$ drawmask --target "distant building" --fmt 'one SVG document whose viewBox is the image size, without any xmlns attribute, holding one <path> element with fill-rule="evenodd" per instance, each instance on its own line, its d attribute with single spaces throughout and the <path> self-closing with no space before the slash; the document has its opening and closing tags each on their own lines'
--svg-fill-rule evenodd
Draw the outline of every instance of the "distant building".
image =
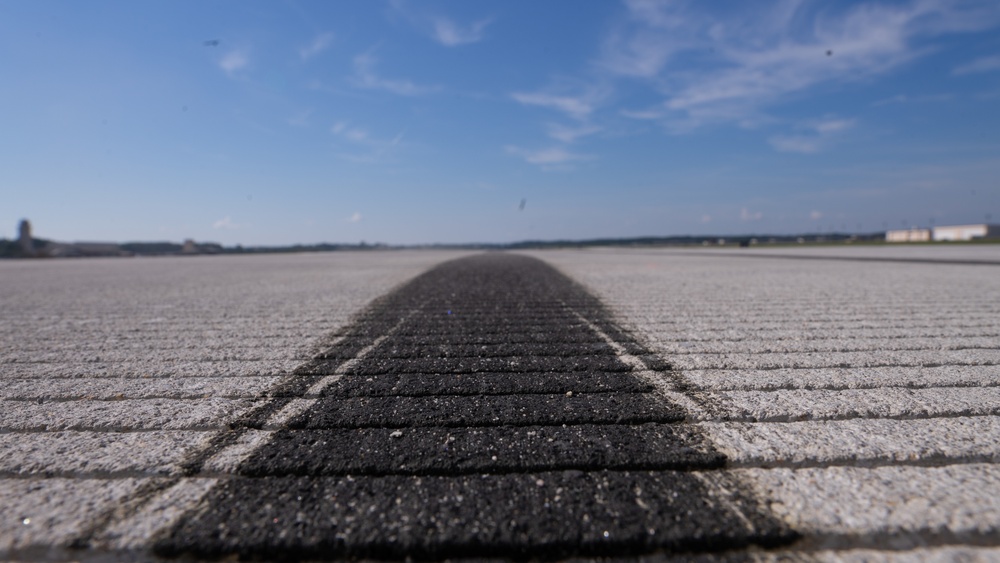
<svg viewBox="0 0 1000 563">
<path fill-rule="evenodd" d="M 886 232 L 886 242 L 926 242 L 931 240 L 931 229 L 912 228 L 903 230 L 891 230 Z"/>
<path fill-rule="evenodd" d="M 36 254 L 32 240 L 31 225 L 27 219 L 23 219 L 19 225 L 19 234 L 18 243 L 20 251 L 23 256 L 35 256 Z"/>
<path fill-rule="evenodd" d="M 980 238 L 1000 238 L 1000 225 L 978 224 L 966 225 L 943 226 L 930 229 L 918 228 L 913 228 L 902 230 L 891 230 L 886 232 L 885 238 L 886 242 L 915 242 L 942 241 L 967 241 Z"/>
<path fill-rule="evenodd" d="M 976 224 L 971 225 L 964 225 L 935 227 L 933 230 L 933 241 L 965 241 L 977 238 L 996 238 L 1000 237 L 1000 225 Z"/>
</svg>

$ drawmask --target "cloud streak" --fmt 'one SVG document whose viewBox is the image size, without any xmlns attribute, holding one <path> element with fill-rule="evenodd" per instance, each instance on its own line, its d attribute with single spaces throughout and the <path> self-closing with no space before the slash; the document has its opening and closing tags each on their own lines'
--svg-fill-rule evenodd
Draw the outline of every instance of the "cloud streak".
<svg viewBox="0 0 1000 563">
<path fill-rule="evenodd" d="M 334 36 L 332 33 L 323 33 L 314 38 L 312 42 L 308 45 L 299 49 L 299 56 L 304 61 L 308 60 L 327 50 L 332 43 Z"/>
<path fill-rule="evenodd" d="M 229 52 L 220 59 L 218 63 L 219 67 L 227 74 L 231 76 L 248 67 L 250 62 L 248 54 L 242 50 L 234 50 Z"/>
<path fill-rule="evenodd" d="M 524 105 L 538 106 L 556 110 L 564 113 L 576 119 L 586 119 L 594 110 L 594 104 L 585 97 L 562 96 L 542 93 L 514 93 L 510 96 L 518 102 Z"/>
<path fill-rule="evenodd" d="M 388 153 L 401 144 L 405 135 L 405 131 L 401 131 L 391 139 L 385 140 L 372 137 L 366 129 L 353 126 L 348 121 L 339 121 L 330 127 L 331 133 L 364 150 L 359 153 L 342 153 L 337 156 L 353 162 L 360 163 L 377 163 Z"/>
<path fill-rule="evenodd" d="M 216 221 L 212 224 L 212 228 L 218 230 L 223 229 L 232 230 L 240 228 L 240 225 L 233 222 L 230 216 L 225 216 L 225 217 Z"/>
<path fill-rule="evenodd" d="M 588 159 L 588 156 L 574 153 L 563 147 L 552 147 L 534 150 L 530 150 L 515 146 L 508 146 L 504 148 L 508 153 L 523 158 L 526 162 L 547 168 L 564 167 L 569 164 L 574 162 Z"/>
<path fill-rule="evenodd" d="M 431 18 L 432 38 L 443 46 L 453 47 L 480 42 L 484 37 L 484 32 L 487 26 L 492 23 L 492 19 L 483 19 L 464 26 L 444 16 Z"/>
<path fill-rule="evenodd" d="M 856 121 L 851 119 L 828 118 L 811 122 L 802 125 L 798 128 L 800 133 L 792 135 L 778 135 L 770 137 L 769 142 L 774 149 L 780 152 L 807 154 L 817 153 L 828 146 L 835 137 L 854 127 Z"/>
<path fill-rule="evenodd" d="M 485 37 L 485 30 L 494 21 L 491 17 L 479 19 L 470 23 L 465 24 L 458 22 L 447 16 L 438 14 L 428 15 L 425 11 L 411 9 L 409 3 L 404 0 L 390 0 L 389 5 L 393 14 L 401 16 L 412 26 L 439 44 L 446 47 L 456 47 L 481 42 Z"/>
<path fill-rule="evenodd" d="M 602 128 L 597 126 L 585 124 L 576 127 L 572 127 L 554 123 L 548 124 L 548 135 L 554 139 L 569 144 L 574 142 L 581 138 L 600 132 Z"/>
<path fill-rule="evenodd" d="M 958 66 L 953 70 L 953 74 L 958 75 L 962 75 L 1000 71 L 1000 55 L 994 55 L 976 59 L 965 64 Z"/>
<path fill-rule="evenodd" d="M 355 73 L 351 80 L 356 87 L 375 90 L 380 90 L 403 96 L 417 96 L 437 91 L 437 87 L 418 85 L 408 80 L 394 79 L 388 79 L 381 76 L 376 72 L 378 59 L 370 53 L 362 53 L 354 58 L 353 62 Z"/>
<path fill-rule="evenodd" d="M 766 108 L 824 83 L 844 83 L 884 74 L 928 52 L 915 47 L 916 39 L 986 29 L 1000 22 L 1000 4 L 959 0 L 915 0 L 905 3 L 862 3 L 843 8 L 791 0 L 762 4 L 745 4 L 724 13 L 709 13 L 704 4 L 650 0 L 626 0 L 626 19 L 607 35 L 597 67 L 612 75 L 645 79 L 662 95 L 663 120 L 680 125 L 677 129 L 686 130 L 708 124 L 757 120 Z M 992 70 L 997 62 L 988 58 L 959 68 L 966 72 Z"/>
</svg>

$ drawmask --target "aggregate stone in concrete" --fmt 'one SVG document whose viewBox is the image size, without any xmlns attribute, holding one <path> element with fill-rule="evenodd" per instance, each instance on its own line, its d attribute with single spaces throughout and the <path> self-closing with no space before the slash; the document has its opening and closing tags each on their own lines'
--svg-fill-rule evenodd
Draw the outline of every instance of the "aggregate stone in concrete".
<svg viewBox="0 0 1000 563">
<path fill-rule="evenodd" d="M 624 372 L 630 370 L 629 366 L 622 364 L 615 356 L 585 356 L 579 355 L 574 357 L 554 356 L 522 356 L 470 358 L 413 358 L 397 361 L 390 359 L 368 362 L 349 369 L 345 373 L 349 375 L 368 375 L 402 373 L 484 373 L 535 372 L 564 372 L 581 371 Z M 326 373 L 332 371 L 328 366 L 318 367 L 318 373 Z"/>
<path fill-rule="evenodd" d="M 558 332 L 550 332 L 543 326 L 530 327 L 518 326 L 499 332 L 466 331 L 461 334 L 461 343 L 465 346 L 485 346 L 530 344 L 551 345 L 570 344 L 584 346 L 596 344 L 602 351 L 607 342 L 595 335 L 590 327 L 581 323 L 564 325 Z M 448 340 L 456 337 L 453 333 L 447 332 L 429 333 L 425 330 L 402 327 L 394 332 L 393 348 L 398 347 L 414 346 L 434 348 L 448 348 L 456 345 Z"/>
<path fill-rule="evenodd" d="M 909 550 L 880 550 L 874 549 L 826 550 L 811 553 L 808 559 L 822 563 L 842 562 L 847 563 L 906 563 L 911 562 L 934 563 L 988 563 L 1000 560 L 1000 548 L 968 546 L 951 546 L 920 548 Z M 775 561 L 781 560 L 776 557 Z"/>
<path fill-rule="evenodd" d="M 742 354 L 678 355 L 670 356 L 671 363 L 678 369 L 747 369 L 820 368 L 838 367 L 847 368 L 865 368 L 891 366 L 927 367 L 945 365 L 986 366 L 1000 366 L 1000 349 L 965 349 L 960 350 L 891 350 L 844 352 L 817 352 L 754 354 Z"/>
<path fill-rule="evenodd" d="M 49 363 L 12 363 L 3 366 L 4 379 L 45 378 L 94 378 L 98 377 L 113 378 L 198 377 L 252 377 L 283 376 L 292 373 L 303 361 L 298 359 L 267 361 L 189 361 L 173 362 L 154 359 L 148 359 L 141 361 L 119 362 L 115 363 L 97 362 L 78 362 L 71 360 Z"/>
<path fill-rule="evenodd" d="M 0 414 L 0 431 L 21 432 L 50 432 L 66 430 L 201 430 L 222 428 L 240 412 L 250 406 L 251 402 L 244 399 L 149 399 L 145 400 L 129 399 L 110 401 L 91 400 L 46 402 L 41 404 L 24 401 L 6 401 Z"/>
<path fill-rule="evenodd" d="M 67 547 L 92 524 L 137 490 L 147 480 L 130 478 L 110 480 L 104 479 L 55 479 L 35 480 L 0 478 L 0 553 L 5 559 L 30 558 L 44 557 L 47 553 Z"/>
<path fill-rule="evenodd" d="M 910 418 L 1000 415 L 1000 387 L 936 387 L 919 389 L 897 388 L 829 390 L 785 390 L 778 392 L 738 391 L 722 391 L 717 394 L 723 402 L 714 411 L 719 418 L 737 421 L 786 421 L 855 418 Z"/>
<path fill-rule="evenodd" d="M 289 423 L 290 428 L 383 427 L 397 428 L 417 426 L 473 426 L 606 423 L 619 424 L 639 424 L 649 422 L 673 422 L 683 420 L 684 412 L 649 394 L 639 393 L 614 393 L 610 394 L 502 395 L 399 397 L 356 397 L 347 399 L 325 398 L 319 401 L 316 408 Z"/>
<path fill-rule="evenodd" d="M 902 464 L 931 465 L 945 463 L 1000 462 L 1000 441 L 995 440 L 1000 431 L 1000 417 L 982 416 L 904 420 L 880 419 L 861 419 L 783 423 L 702 423 L 697 426 L 707 434 L 711 443 L 726 455 L 730 466 L 753 465 L 791 466 L 836 464 L 865 466 Z"/>
<path fill-rule="evenodd" d="M 752 340 L 703 342 L 704 341 L 659 341 L 659 348 L 664 352 L 671 355 L 748 353 L 753 354 L 770 354 L 793 353 L 886 351 L 990 349 L 996 348 L 997 336 L 978 336 L 954 337 L 944 339 L 939 337 L 891 338 L 848 339 L 830 338 L 821 338 L 805 340 L 760 341 Z"/>
<path fill-rule="evenodd" d="M 158 398 L 183 399 L 211 398 L 256 398 L 281 381 L 281 377 L 192 377 L 188 378 L 84 378 L 62 379 L 26 379 L 5 381 L 0 393 L 0 398 L 13 401 L 30 401 L 39 402 L 74 399 L 93 400 L 145 399 Z"/>
<path fill-rule="evenodd" d="M 856 389 L 894 387 L 918 388 L 931 387 L 1000 387 L 1000 366 L 962 366 L 948 365 L 931 367 L 893 366 L 873 368 L 835 368 L 752 370 L 688 370 L 683 373 L 687 381 L 700 389 L 713 391 L 745 390 L 773 391 L 783 389 Z"/>
<path fill-rule="evenodd" d="M 125 432 L 62 431 L 30 434 L 14 433 L 0 433 L 0 476 L 91 476 L 105 477 L 140 474 L 159 475 L 177 475 L 185 452 L 208 440 L 209 432 L 171 431 Z"/>
<path fill-rule="evenodd" d="M 915 548 L 921 543 L 920 534 L 926 534 L 926 541 L 955 543 L 969 541 L 976 543 L 996 537 L 996 531 L 1000 524 L 1000 466 L 980 463 L 929 467 L 896 466 L 867 468 L 852 467 L 743 469 L 733 471 L 753 485 L 772 511 L 797 530 L 826 535 L 829 543 L 866 544 L 869 548 L 885 545 L 896 534 L 902 542 L 909 538 Z"/>
<path fill-rule="evenodd" d="M 413 396 L 442 394 L 467 395 L 535 394 L 596 393 L 622 392 L 627 393 L 642 393 L 652 391 L 651 385 L 626 373 L 577 372 L 561 373 L 528 373 L 415 374 L 359 376 L 345 376 L 349 384 L 327 388 L 323 394 L 334 396 Z"/>
<path fill-rule="evenodd" d="M 693 474 L 674 472 L 563 472 L 443 477 L 260 478 L 227 481 L 212 493 L 218 508 L 200 512 L 185 521 L 175 534 L 158 544 L 158 553 L 214 557 L 229 553 L 258 557 L 313 558 L 317 557 L 432 558 L 474 556 L 507 557 L 642 553 L 658 549 L 693 550 L 739 547 L 764 538 L 780 542 L 783 533 L 780 528 L 751 529 L 746 520 L 721 508 Z"/>
<path fill-rule="evenodd" d="M 452 344 L 422 345 L 402 344 L 380 349 L 379 355 L 384 358 L 456 358 L 460 357 L 481 358 L 520 356 L 570 356 L 593 355 L 614 355 L 614 350 L 605 342 L 575 342 L 571 343 L 505 343 L 483 344 Z"/>
<path fill-rule="evenodd" d="M 397 474 L 436 475 L 469 473 L 541 471 L 568 469 L 585 469 L 597 466 L 615 469 L 673 469 L 721 467 L 725 458 L 707 447 L 696 430 L 686 426 L 662 424 L 624 425 L 598 425 L 582 424 L 570 426 L 505 426 L 444 428 L 440 427 L 395 429 L 383 428 L 279 431 L 239 471 L 246 475 L 376 475 Z M 294 455 L 303 450 L 312 451 L 310 456 Z"/>
</svg>

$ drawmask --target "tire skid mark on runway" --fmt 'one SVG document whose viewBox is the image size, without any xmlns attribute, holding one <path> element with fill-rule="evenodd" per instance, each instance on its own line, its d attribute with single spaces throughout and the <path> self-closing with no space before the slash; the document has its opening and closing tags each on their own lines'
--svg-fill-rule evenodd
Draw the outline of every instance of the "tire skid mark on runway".
<svg viewBox="0 0 1000 563">
<path fill-rule="evenodd" d="M 200 557 L 240 556 L 303 559 L 322 557 L 534 557 L 712 551 L 788 543 L 796 536 L 718 471 L 724 460 L 685 419 L 693 406 L 681 386 L 663 387 L 669 367 L 627 334 L 586 290 L 539 260 L 514 255 L 488 254 L 444 263 L 376 302 L 352 327 L 353 336 L 299 369 L 278 397 L 239 423 L 236 429 L 282 427 L 254 445 L 235 471 L 244 478 L 224 479 L 155 544 L 158 555 Z M 537 343 L 551 343 L 558 354 L 543 354 L 545 345 L 524 348 L 530 355 L 502 356 L 447 355 L 449 349 L 469 350 L 478 341 L 502 342 L 505 334 L 540 334 Z M 187 465 L 190 476 L 214 476 L 213 461 L 233 447 L 229 438 Z M 443 380 L 469 378 L 487 381 L 497 393 L 450 393 Z M 590 374 L 621 386 L 611 391 L 572 384 Z M 552 388 L 549 377 L 569 387 L 563 393 L 538 393 Z M 500 392 L 502 382 L 510 380 L 511 392 Z M 391 386 L 370 385 L 380 378 Z M 576 355 L 566 344 L 579 344 Z"/>
<path fill-rule="evenodd" d="M 243 438 L 249 429 L 260 428 L 292 401 L 288 397 L 301 396 L 317 383 L 315 378 L 307 378 L 291 375 L 269 390 L 268 397 L 229 424 L 228 428 L 218 431 L 202 446 L 191 451 L 179 466 L 184 477 L 171 477 L 151 480 L 146 486 L 141 487 L 126 506 L 119 507 L 97 519 L 74 539 L 70 547 L 79 550 L 93 548 L 122 550 L 130 548 L 119 541 L 120 530 L 131 526 L 153 507 L 169 503 L 176 490 L 189 490 L 186 478 L 198 476 L 205 465 L 220 457 L 244 457 L 251 452 Z M 367 337 L 349 332 L 331 339 L 329 351 L 345 344 L 357 350 L 356 355 L 369 350 L 378 337 Z M 379 322 L 371 319 L 357 320 L 354 324 Z M 262 441 L 251 441 L 250 447 L 259 447 Z M 396 318 L 395 326 L 399 325 L 403 319 Z M 353 358 L 345 358 L 341 363 L 346 364 Z M 174 519 L 180 518 L 184 514 L 177 514 Z M 361 313 L 360 318 L 364 318 L 366 312 Z M 368 344 L 358 345 L 366 340 Z M 319 360 L 313 360 L 304 367 Z M 351 340 L 347 336 L 357 336 Z M 389 333 L 391 328 L 383 332 Z"/>
</svg>

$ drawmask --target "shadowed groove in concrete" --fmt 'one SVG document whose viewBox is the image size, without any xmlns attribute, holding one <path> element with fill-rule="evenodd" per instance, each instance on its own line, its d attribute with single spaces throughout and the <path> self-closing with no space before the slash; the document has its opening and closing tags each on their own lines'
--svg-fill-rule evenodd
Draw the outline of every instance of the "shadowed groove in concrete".
<svg viewBox="0 0 1000 563">
<path fill-rule="evenodd" d="M 276 405 L 303 394 L 322 375 L 343 374 L 307 409 L 296 416 L 242 464 L 237 477 L 223 481 L 155 548 L 160 555 L 271 557 L 287 558 L 508 556 L 550 558 L 576 555 L 639 554 L 661 551 L 702 552 L 784 543 L 794 536 L 732 485 L 712 483 L 725 459 L 683 421 L 685 413 L 639 380 L 577 315 L 581 315 L 632 355 L 650 354 L 613 323 L 598 301 L 576 284 L 539 260 L 515 255 L 489 254 L 443 263 L 376 303 L 338 344 L 298 370 L 300 377 L 279 389 Z M 345 368 L 344 362 L 391 329 L 395 330 L 366 356 Z"/>
</svg>

